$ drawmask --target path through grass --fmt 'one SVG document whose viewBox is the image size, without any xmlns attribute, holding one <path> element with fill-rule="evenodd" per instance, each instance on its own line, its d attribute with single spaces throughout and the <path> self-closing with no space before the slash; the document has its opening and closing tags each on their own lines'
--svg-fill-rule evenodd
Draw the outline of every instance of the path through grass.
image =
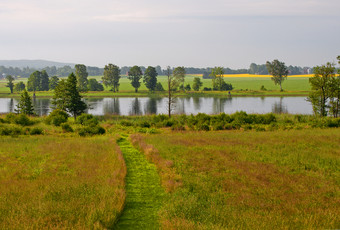
<svg viewBox="0 0 340 230">
<path fill-rule="evenodd" d="M 165 193 L 160 184 L 160 179 L 157 173 L 156 167 L 153 164 L 148 162 L 144 155 L 135 149 L 127 139 L 124 137 L 118 140 L 117 142 L 121 149 L 125 160 L 127 169 L 126 184 L 126 189 L 127 195 L 125 208 L 116 226 L 116 229 L 158 229 L 158 212 L 162 204 L 162 201 Z"/>
</svg>

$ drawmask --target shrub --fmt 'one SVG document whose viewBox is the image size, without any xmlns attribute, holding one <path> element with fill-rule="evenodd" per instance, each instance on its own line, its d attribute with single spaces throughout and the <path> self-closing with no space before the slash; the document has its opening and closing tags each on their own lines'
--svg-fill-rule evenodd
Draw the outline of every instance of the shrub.
<svg viewBox="0 0 340 230">
<path fill-rule="evenodd" d="M 105 134 L 106 131 L 105 130 L 103 127 L 96 125 L 98 126 L 86 126 L 78 129 L 77 132 L 80 136 L 87 136 L 98 135 Z"/>
<path fill-rule="evenodd" d="M 61 123 L 61 127 L 63 131 L 64 132 L 73 132 L 74 131 L 71 126 L 67 123 L 63 123 L 62 125 Z"/>
<path fill-rule="evenodd" d="M 67 122 L 69 115 L 64 111 L 56 109 L 57 110 L 52 111 L 47 117 L 46 116 L 45 123 L 50 124 L 57 126 L 59 126 L 63 123 Z"/>
<path fill-rule="evenodd" d="M 141 121 L 141 123 L 140 121 L 138 125 L 143 128 L 150 128 L 151 126 L 151 124 L 147 121 Z"/>
<path fill-rule="evenodd" d="M 33 122 L 31 122 L 27 115 L 23 114 L 19 114 L 18 116 L 17 114 L 14 121 L 16 125 L 17 124 L 24 126 L 28 126 L 33 124 Z"/>
<path fill-rule="evenodd" d="M 125 126 L 133 126 L 133 123 L 130 121 L 126 120 L 122 120 L 120 123 L 120 125 Z"/>
<path fill-rule="evenodd" d="M 0 123 L 5 123 L 5 120 L 1 118 L 0 119 Z"/>
<path fill-rule="evenodd" d="M 43 133 L 43 129 L 38 127 L 35 127 L 31 129 L 29 133 L 31 134 L 29 135 L 39 135 Z"/>
<path fill-rule="evenodd" d="M 184 131 L 185 129 L 184 125 L 182 125 L 178 123 L 174 125 L 171 127 L 171 130 L 178 131 Z"/>
<path fill-rule="evenodd" d="M 8 136 L 6 135 L 16 136 L 22 134 L 24 134 L 24 130 L 22 128 L 15 126 L 9 126 L 5 127 L 0 127 L 0 135 L 3 135 Z"/>
<path fill-rule="evenodd" d="M 202 131 L 209 131 L 210 129 L 209 125 L 205 123 L 201 123 L 197 125 L 196 128 L 197 130 Z"/>
<path fill-rule="evenodd" d="M 6 123 L 13 123 L 14 124 L 15 123 L 16 115 L 17 114 L 12 113 L 8 113 L 5 118 Z"/>
<path fill-rule="evenodd" d="M 224 128 L 224 126 L 223 122 L 216 122 L 212 124 L 212 129 L 216 131 L 221 130 L 225 129 Z"/>
<path fill-rule="evenodd" d="M 99 124 L 97 123 L 99 123 L 97 118 L 90 114 L 86 114 L 85 113 L 81 114 L 81 115 L 77 117 L 76 123 L 79 124 L 87 126 L 95 126 Z"/>
</svg>

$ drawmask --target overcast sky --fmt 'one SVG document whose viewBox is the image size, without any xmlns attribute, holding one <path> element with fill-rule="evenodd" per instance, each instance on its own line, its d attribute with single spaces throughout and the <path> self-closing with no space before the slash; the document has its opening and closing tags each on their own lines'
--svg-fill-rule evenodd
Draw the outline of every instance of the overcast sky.
<svg viewBox="0 0 340 230">
<path fill-rule="evenodd" d="M 101 67 L 108 63 L 120 65 L 132 65 L 191 66 L 196 67 L 219 66 L 234 68 L 248 68 L 251 62 L 262 64 L 268 60 L 279 59 L 288 65 L 311 66 L 324 64 L 328 61 L 335 61 L 340 52 L 340 0 L 170 0 L 24 0 L 0 0 L 0 60 L 21 59 L 44 59 L 63 62 L 81 63 Z"/>
</svg>

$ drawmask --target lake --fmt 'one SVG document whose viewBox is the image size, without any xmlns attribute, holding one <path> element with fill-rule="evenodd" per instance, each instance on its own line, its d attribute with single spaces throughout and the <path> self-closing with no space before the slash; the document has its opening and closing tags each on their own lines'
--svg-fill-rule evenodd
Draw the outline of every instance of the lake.
<svg viewBox="0 0 340 230">
<path fill-rule="evenodd" d="M 270 113 L 313 114 L 312 106 L 310 102 L 306 101 L 306 97 L 237 97 L 183 97 L 177 98 L 174 107 L 173 114 L 195 114 L 199 113 L 214 114 L 218 114 L 222 112 L 229 114 L 239 111 L 244 111 L 248 113 L 258 113 L 256 114 Z M 87 112 L 94 115 L 114 114 L 117 115 L 134 115 L 157 114 L 167 114 L 167 98 L 160 98 L 142 97 L 138 98 L 132 97 L 123 97 L 119 98 L 86 98 L 84 99 L 90 108 Z M 51 110 L 51 99 L 43 98 L 36 98 L 34 101 L 35 110 L 38 115 L 47 115 Z M 0 98 L 0 113 L 4 113 L 13 112 L 19 100 L 11 98 Z"/>
</svg>

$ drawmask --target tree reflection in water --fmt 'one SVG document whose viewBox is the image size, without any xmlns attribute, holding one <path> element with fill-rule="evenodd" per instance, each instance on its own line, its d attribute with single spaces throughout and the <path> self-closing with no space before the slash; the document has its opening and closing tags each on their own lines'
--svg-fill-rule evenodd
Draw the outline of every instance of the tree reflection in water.
<svg viewBox="0 0 340 230">
<path fill-rule="evenodd" d="M 280 99 L 278 102 L 274 102 L 273 106 L 272 107 L 272 112 L 278 114 L 283 114 L 288 113 L 288 111 L 287 106 L 283 104 L 283 99 L 281 96 Z"/>
<path fill-rule="evenodd" d="M 110 100 L 105 102 L 103 105 L 103 110 L 104 114 L 107 114 L 120 115 L 120 107 L 119 98 L 111 98 Z"/>
<path fill-rule="evenodd" d="M 132 100 L 131 109 L 129 115 L 141 115 L 142 113 L 141 109 L 141 105 L 139 100 L 137 97 Z"/>
</svg>

